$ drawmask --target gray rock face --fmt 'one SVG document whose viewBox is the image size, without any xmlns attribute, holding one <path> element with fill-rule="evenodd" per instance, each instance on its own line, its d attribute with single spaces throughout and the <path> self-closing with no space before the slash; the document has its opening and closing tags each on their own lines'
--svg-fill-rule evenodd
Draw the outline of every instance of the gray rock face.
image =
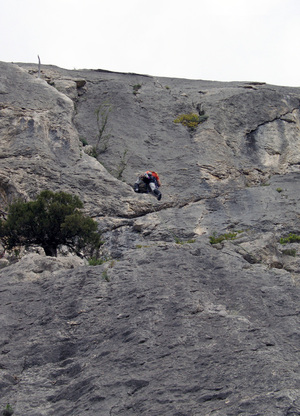
<svg viewBox="0 0 300 416">
<path fill-rule="evenodd" d="M 9 402 L 16 415 L 28 416 L 53 415 L 88 415 L 252 416 L 257 415 L 300 416 L 299 383 L 299 298 L 300 248 L 296 243 L 283 245 L 278 241 L 290 233 L 300 234 L 299 207 L 300 152 L 299 115 L 300 90 L 255 83 L 225 83 L 158 78 L 101 71 L 68 71 L 54 67 L 44 67 L 39 80 L 34 65 L 1 63 L 0 100 L 1 165 L 0 170 L 0 210 L 16 197 L 33 198 L 41 189 L 62 190 L 75 193 L 84 201 L 86 212 L 98 221 L 105 242 L 102 255 L 108 260 L 101 265 L 92 267 L 84 260 L 62 254 L 56 259 L 32 252 L 11 264 L 2 259 L 0 265 L 1 337 L 0 382 L 2 411 Z M 135 194 L 131 187 L 138 174 L 147 168 L 158 171 L 162 180 L 163 199 L 159 202 L 150 195 Z M 86 153 L 82 142 L 94 148 L 98 139 L 97 114 L 105 106 L 111 109 L 106 127 L 107 149 L 98 155 L 98 161 Z M 173 121 L 178 115 L 192 112 L 208 115 L 208 119 L 193 132 Z"/>
<path fill-rule="evenodd" d="M 122 198 L 128 199 L 132 194 L 132 189 L 110 175 L 102 165 L 86 155 L 82 150 L 76 129 L 73 124 L 74 110 L 74 105 L 72 100 L 49 85 L 43 80 L 32 77 L 19 67 L 2 63 L 1 68 L 2 83 L 0 128 L 1 134 L 1 153 L 2 161 L 0 171 L 1 200 L 2 206 L 19 196 L 34 197 L 41 189 L 63 190 L 75 193 L 81 197 L 83 201 L 90 205 L 89 210 L 94 215 L 106 213 L 107 209 L 111 213 L 131 213 L 131 208 L 125 201 L 119 204 Z M 81 191 L 88 188 L 89 202 Z M 115 195 L 114 201 L 107 198 L 108 194 L 106 190 Z M 106 207 L 101 203 L 104 199 Z"/>
</svg>

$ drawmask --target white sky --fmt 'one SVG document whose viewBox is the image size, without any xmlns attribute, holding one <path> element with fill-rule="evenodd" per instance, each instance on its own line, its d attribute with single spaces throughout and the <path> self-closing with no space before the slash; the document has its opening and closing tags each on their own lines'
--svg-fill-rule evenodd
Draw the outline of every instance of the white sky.
<svg viewBox="0 0 300 416">
<path fill-rule="evenodd" d="M 39 54 L 42 64 L 51 64 L 70 69 L 103 69 L 121 72 L 132 72 L 157 76 L 225 81 L 258 81 L 280 85 L 300 87 L 300 0 L 47 0 L 0 0 L 0 61 L 37 63 Z"/>
</svg>

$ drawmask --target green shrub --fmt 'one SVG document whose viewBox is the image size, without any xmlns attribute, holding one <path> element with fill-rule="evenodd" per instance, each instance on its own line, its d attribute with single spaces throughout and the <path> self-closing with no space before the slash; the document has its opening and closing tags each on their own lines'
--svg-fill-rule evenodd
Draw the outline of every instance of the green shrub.
<svg viewBox="0 0 300 416">
<path fill-rule="evenodd" d="M 105 281 L 109 282 L 110 280 L 109 276 L 108 275 L 108 271 L 106 270 L 105 269 L 102 273 L 102 277 Z"/>
<path fill-rule="evenodd" d="M 279 193 L 280 193 L 284 190 L 282 188 L 278 188 L 275 190 Z"/>
<path fill-rule="evenodd" d="M 177 117 L 174 121 L 174 123 L 180 123 L 185 126 L 192 131 L 196 129 L 198 125 L 206 120 L 207 120 L 208 116 L 204 115 L 206 114 L 200 115 L 195 113 L 191 113 L 189 114 L 183 114 Z"/>
<path fill-rule="evenodd" d="M 212 236 L 210 236 L 210 244 L 216 244 L 220 243 L 225 240 L 232 240 L 236 239 L 238 232 L 230 232 L 232 233 L 228 233 L 222 234 L 218 236 L 214 232 Z"/>
<path fill-rule="evenodd" d="M 12 416 L 14 412 L 12 406 L 8 403 L 5 408 L 2 412 L 2 415 L 5 416 Z"/>
<path fill-rule="evenodd" d="M 102 265 L 106 260 L 99 258 L 95 257 L 91 257 L 88 261 L 89 265 L 92 266 Z"/>
<path fill-rule="evenodd" d="M 87 146 L 88 144 L 87 140 L 83 137 L 81 136 L 80 135 L 79 139 L 81 142 L 83 146 Z"/>
<path fill-rule="evenodd" d="M 287 250 L 283 250 L 282 253 L 283 254 L 289 256 L 297 257 L 296 256 L 296 249 L 285 249 Z"/>
<path fill-rule="evenodd" d="M 181 245 L 194 243 L 196 240 L 194 239 L 182 240 L 178 237 L 176 236 L 174 232 L 170 231 L 171 234 L 174 239 L 174 240 L 176 244 L 180 244 Z"/>
<path fill-rule="evenodd" d="M 284 244 L 282 245 L 289 243 L 300 243 L 300 236 L 292 233 L 291 233 L 287 236 L 289 237 L 281 238 L 280 239 L 280 244 Z"/>
<path fill-rule="evenodd" d="M 139 90 L 142 86 L 141 84 L 137 84 L 133 86 L 133 94 L 136 95 L 137 95 L 137 94 Z"/>
<path fill-rule="evenodd" d="M 191 244 L 195 242 L 197 240 L 193 239 L 185 240 L 180 240 L 179 238 L 175 236 L 174 239 L 175 239 L 175 243 L 178 244 L 182 245 L 187 244 Z"/>
<path fill-rule="evenodd" d="M 57 256 L 57 250 L 60 245 L 65 245 L 74 251 L 78 253 L 84 248 L 90 247 L 91 251 L 98 250 L 101 244 L 100 235 L 97 231 L 97 223 L 91 218 L 86 216 L 80 211 L 83 207 L 83 204 L 78 197 L 62 192 L 55 193 L 49 190 L 41 191 L 36 200 L 28 202 L 18 201 L 10 205 L 6 220 L 0 220 L 0 238 L 5 249 L 10 250 L 23 246 L 27 247 L 38 245 L 44 249 L 46 255 L 51 256 Z"/>
<path fill-rule="evenodd" d="M 89 153 L 90 156 L 95 158 L 97 159 L 99 151 L 98 153 L 98 151 L 96 146 L 93 146 L 90 152 Z"/>
</svg>

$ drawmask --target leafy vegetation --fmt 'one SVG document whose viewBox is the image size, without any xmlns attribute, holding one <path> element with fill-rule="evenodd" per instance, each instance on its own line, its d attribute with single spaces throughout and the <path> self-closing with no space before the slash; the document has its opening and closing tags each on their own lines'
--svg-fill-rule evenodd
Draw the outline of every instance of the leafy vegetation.
<svg viewBox="0 0 300 416">
<path fill-rule="evenodd" d="M 284 244 L 282 245 L 289 243 L 300 243 L 300 236 L 292 233 L 290 233 L 287 237 L 283 238 L 280 238 L 280 244 Z"/>
<path fill-rule="evenodd" d="M 80 140 L 83 146 L 87 146 L 88 144 L 87 140 L 82 136 L 79 136 L 79 140 Z"/>
<path fill-rule="evenodd" d="M 207 120 L 208 116 L 204 114 L 200 115 L 195 113 L 192 113 L 188 114 L 183 114 L 177 117 L 174 121 L 174 123 L 180 123 L 185 126 L 188 127 L 189 130 L 195 130 L 199 124 Z"/>
<path fill-rule="evenodd" d="M 14 412 L 12 406 L 8 403 L 2 412 L 2 415 L 5 416 L 9 416 L 13 415 Z"/>
<path fill-rule="evenodd" d="M 181 240 L 177 237 L 175 236 L 174 235 L 175 243 L 178 244 L 182 245 L 187 244 L 191 244 L 195 242 L 196 241 L 195 239 Z"/>
<path fill-rule="evenodd" d="M 210 236 L 210 244 L 216 244 L 220 243 L 225 240 L 235 240 L 239 232 L 231 232 L 219 235 L 218 237 L 215 232 L 214 232 L 212 236 Z"/>
<path fill-rule="evenodd" d="M 177 236 L 176 235 L 173 231 L 169 230 L 170 232 L 170 233 L 174 239 L 175 243 L 181 245 L 187 244 L 191 244 L 195 242 L 196 240 L 194 239 L 182 240 Z"/>
<path fill-rule="evenodd" d="M 137 84 L 133 86 L 133 94 L 136 95 L 138 94 L 138 92 L 142 86 L 141 84 Z"/>
<path fill-rule="evenodd" d="M 28 202 L 18 201 L 10 205 L 6 220 L 0 220 L 0 238 L 6 250 L 10 250 L 22 246 L 28 247 L 38 245 L 44 249 L 46 255 L 51 256 L 57 256 L 57 250 L 60 245 L 66 245 L 72 250 L 78 253 L 85 248 L 89 248 L 91 252 L 98 250 L 101 244 L 100 235 L 97 231 L 97 223 L 91 218 L 86 216 L 79 210 L 83 208 L 83 204 L 78 197 L 62 192 L 55 193 L 49 190 L 41 191 L 36 200 Z"/>
<path fill-rule="evenodd" d="M 138 249 L 144 248 L 148 248 L 152 246 L 148 245 L 145 245 L 137 244 L 135 247 Z"/>
<path fill-rule="evenodd" d="M 102 258 L 98 258 L 94 256 L 89 259 L 88 260 L 88 264 L 91 266 L 96 266 L 101 265 L 108 260 Z"/>
<path fill-rule="evenodd" d="M 282 251 L 283 256 L 284 255 L 296 257 L 296 249 L 286 249 Z"/>
<path fill-rule="evenodd" d="M 108 275 L 108 270 L 104 270 L 102 273 L 102 276 L 103 280 L 107 281 L 108 283 L 110 280 L 110 279 Z"/>
<path fill-rule="evenodd" d="M 94 257 L 89 258 L 88 262 L 90 266 L 94 266 L 101 265 L 109 261 L 110 261 L 110 266 L 108 267 L 113 267 L 114 263 L 114 259 L 113 261 L 110 257 L 103 256 L 105 257 L 100 257 L 100 258 L 96 256 L 92 256 Z"/>
</svg>

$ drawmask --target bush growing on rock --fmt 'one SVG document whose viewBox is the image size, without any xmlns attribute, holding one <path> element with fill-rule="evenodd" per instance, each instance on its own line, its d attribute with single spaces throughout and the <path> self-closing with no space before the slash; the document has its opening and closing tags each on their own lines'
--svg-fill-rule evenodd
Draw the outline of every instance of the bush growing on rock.
<svg viewBox="0 0 300 416">
<path fill-rule="evenodd" d="M 232 240 L 236 239 L 238 232 L 231 232 L 219 235 L 218 237 L 215 232 L 214 232 L 212 236 L 210 236 L 210 244 L 216 244 L 220 243 L 225 240 Z"/>
<path fill-rule="evenodd" d="M 57 250 L 60 245 L 65 245 L 77 253 L 84 248 L 90 248 L 92 252 L 101 245 L 100 235 L 97 231 L 97 223 L 91 218 L 86 216 L 79 210 L 83 208 L 83 204 L 78 197 L 62 192 L 55 193 L 49 190 L 41 191 L 36 200 L 28 202 L 18 201 L 10 205 L 6 220 L 0 220 L 0 237 L 6 250 L 10 250 L 16 247 L 21 246 L 29 247 L 35 245 L 41 246 L 44 250 L 46 255 L 51 256 L 57 256 Z"/>
<path fill-rule="evenodd" d="M 138 92 L 142 86 L 141 84 L 137 84 L 133 86 L 133 94 L 136 95 L 138 94 Z"/>
<path fill-rule="evenodd" d="M 174 121 L 174 123 L 180 123 L 185 126 L 189 128 L 191 130 L 195 130 L 199 124 L 205 121 L 208 117 L 208 116 L 204 114 L 200 116 L 200 115 L 195 113 L 192 113 L 188 114 L 183 114 L 177 117 Z"/>
<path fill-rule="evenodd" d="M 289 243 L 300 243 L 300 235 L 295 235 L 297 234 L 290 233 L 287 237 L 283 238 L 280 238 L 280 244 L 284 244 L 282 245 Z"/>
<path fill-rule="evenodd" d="M 8 403 L 5 408 L 2 412 L 2 415 L 5 416 L 12 416 L 14 412 L 12 406 Z"/>
<path fill-rule="evenodd" d="M 296 257 L 297 252 L 296 249 L 286 249 L 282 251 L 282 254 L 288 256 Z"/>
</svg>

